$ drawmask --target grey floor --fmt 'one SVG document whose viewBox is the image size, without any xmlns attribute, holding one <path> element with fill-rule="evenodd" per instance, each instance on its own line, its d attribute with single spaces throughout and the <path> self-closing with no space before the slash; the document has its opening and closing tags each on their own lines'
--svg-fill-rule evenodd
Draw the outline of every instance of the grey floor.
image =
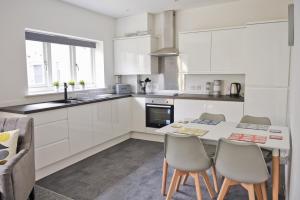
<svg viewBox="0 0 300 200">
<path fill-rule="evenodd" d="M 160 194 L 163 154 L 163 144 L 154 142 L 144 141 L 131 139 L 97 154 L 58 172 L 38 181 L 37 185 L 43 188 L 47 191 L 51 191 L 55 194 L 59 194 L 67 198 L 78 200 L 159 200 L 166 199 Z M 186 186 L 181 186 L 180 191 L 175 194 L 173 199 L 182 200 L 189 200 L 196 199 L 196 195 L 192 179 L 190 178 Z M 227 198 L 234 200 L 247 199 L 247 193 L 241 188 L 237 186 L 232 188 Z M 202 187 L 203 195 L 203 199 L 210 199 L 204 186 Z M 172 169 L 169 169 L 169 180 L 171 179 Z M 41 200 L 48 199 L 44 193 L 44 197 L 40 197 Z"/>
</svg>

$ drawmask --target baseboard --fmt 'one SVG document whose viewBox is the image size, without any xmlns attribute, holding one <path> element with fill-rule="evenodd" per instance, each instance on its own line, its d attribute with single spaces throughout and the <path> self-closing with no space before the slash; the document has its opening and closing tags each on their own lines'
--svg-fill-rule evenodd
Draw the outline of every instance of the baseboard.
<svg viewBox="0 0 300 200">
<path fill-rule="evenodd" d="M 42 179 L 43 178 L 49 175 L 65 168 L 82 160 L 93 155 L 118 144 L 127 140 L 130 139 L 130 135 L 132 134 L 128 133 L 124 135 L 104 143 L 96 146 L 83 152 L 77 154 L 57 162 L 40 169 L 36 171 L 36 180 Z"/>
<path fill-rule="evenodd" d="M 130 135 L 130 137 L 134 139 L 145 140 L 149 141 L 162 142 L 164 141 L 164 135 L 151 133 L 147 133 L 135 132 L 131 132 Z"/>
</svg>

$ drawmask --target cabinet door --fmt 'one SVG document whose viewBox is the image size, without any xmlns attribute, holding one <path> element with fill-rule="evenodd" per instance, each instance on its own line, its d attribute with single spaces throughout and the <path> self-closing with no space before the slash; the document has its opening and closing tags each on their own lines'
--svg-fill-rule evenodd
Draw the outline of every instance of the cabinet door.
<svg viewBox="0 0 300 200">
<path fill-rule="evenodd" d="M 174 117 L 175 121 L 185 120 L 189 120 L 199 118 L 201 114 L 205 112 L 206 110 L 205 103 L 206 103 L 205 101 L 197 100 L 191 100 L 175 99 L 174 104 Z"/>
<path fill-rule="evenodd" d="M 185 33 L 179 34 L 179 46 L 180 60 L 180 64 L 179 71 L 183 73 L 189 73 L 194 74 L 206 72 L 210 72 L 211 48 L 211 32 L 198 32 L 194 33 Z"/>
<path fill-rule="evenodd" d="M 69 131 L 70 145 L 71 153 L 73 154 L 87 149 L 93 146 L 93 138 L 92 117 L 92 104 L 88 104 L 90 105 L 85 105 L 68 108 L 68 113 Z"/>
<path fill-rule="evenodd" d="M 94 135 L 93 139 L 94 145 L 97 145 L 105 142 L 113 138 L 114 136 L 112 128 L 112 102 L 110 101 L 106 101 L 98 103 L 97 103 L 93 105 L 93 133 Z"/>
<path fill-rule="evenodd" d="M 131 128 L 131 99 L 129 98 L 124 98 L 122 99 L 113 100 L 112 103 L 112 124 L 114 137 L 117 137 L 125 134 L 130 132 Z"/>
<path fill-rule="evenodd" d="M 239 29 L 235 29 L 215 31 L 212 32 L 212 44 L 211 71 L 217 73 L 244 73 L 243 50 L 244 44 L 243 46 L 244 40 L 244 27 Z"/>
<path fill-rule="evenodd" d="M 135 69 L 138 64 L 137 49 L 137 41 L 134 39 L 122 39 L 118 40 L 114 40 L 114 53 L 115 67 L 114 71 L 115 75 L 125 75 L 136 74 Z"/>
<path fill-rule="evenodd" d="M 286 124 L 287 103 L 287 99 L 288 89 L 286 88 L 252 88 L 246 87 L 245 98 L 245 114 L 257 116 L 268 117 L 271 119 L 272 124 L 277 125 L 281 125 L 285 126 Z"/>
<path fill-rule="evenodd" d="M 242 117 L 243 117 L 244 113 L 244 103 L 242 102 L 234 102 L 216 101 L 207 101 L 206 104 L 206 112 L 214 114 L 224 114 L 226 119 L 226 121 L 235 122 L 239 122 Z"/>
<path fill-rule="evenodd" d="M 53 122 L 45 124 L 42 124 L 34 127 L 35 144 L 35 148 L 36 148 L 47 145 L 53 143 L 63 140 L 68 139 L 68 124 L 67 120 L 60 120 L 62 121 Z"/>
<path fill-rule="evenodd" d="M 132 99 L 132 130 L 138 132 L 146 132 L 146 122 L 145 115 L 146 117 L 145 104 L 145 98 L 143 97 L 135 97 L 133 98 Z"/>
<path fill-rule="evenodd" d="M 256 86 L 275 87 L 288 87 L 289 67 L 289 55 L 290 49 L 288 45 L 288 22 L 281 22 L 279 23 L 273 23 L 259 24 L 249 25 L 246 29 L 246 85 Z"/>
</svg>

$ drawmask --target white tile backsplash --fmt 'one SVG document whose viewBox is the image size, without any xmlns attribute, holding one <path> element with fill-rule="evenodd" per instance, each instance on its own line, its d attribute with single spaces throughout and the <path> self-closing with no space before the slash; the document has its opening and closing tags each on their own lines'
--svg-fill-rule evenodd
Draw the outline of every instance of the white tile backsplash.
<svg viewBox="0 0 300 200">
<path fill-rule="evenodd" d="M 205 94 L 206 92 L 206 83 L 208 82 L 212 82 L 215 80 L 223 80 L 222 95 L 226 95 L 230 93 L 230 84 L 233 82 L 237 82 L 241 83 L 242 87 L 241 94 L 245 93 L 244 92 L 245 84 L 245 75 L 240 74 L 236 75 L 225 75 L 221 74 L 217 75 L 213 74 L 200 74 L 198 75 L 185 75 L 185 82 L 184 91 L 190 93 Z"/>
</svg>

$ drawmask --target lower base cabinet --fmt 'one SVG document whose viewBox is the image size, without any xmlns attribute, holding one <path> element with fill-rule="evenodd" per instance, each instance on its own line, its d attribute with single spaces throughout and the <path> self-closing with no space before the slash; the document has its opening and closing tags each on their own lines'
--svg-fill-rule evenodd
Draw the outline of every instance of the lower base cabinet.
<svg viewBox="0 0 300 200">
<path fill-rule="evenodd" d="M 93 145 L 97 145 L 105 142 L 113 138 L 114 138 L 112 123 L 112 101 L 104 101 L 106 102 L 101 102 L 94 104 L 93 105 L 92 113 L 93 123 Z"/>
<path fill-rule="evenodd" d="M 74 154 L 80 152 L 89 148 L 93 146 L 93 137 L 92 116 L 92 104 L 88 104 L 88 105 L 77 106 L 69 108 L 68 111 L 68 118 L 69 132 L 70 146 L 71 154 Z"/>
<path fill-rule="evenodd" d="M 244 114 L 244 104 L 243 102 L 239 102 L 217 101 L 211 101 L 193 100 L 175 99 L 174 104 L 174 117 L 175 121 L 185 120 L 189 120 L 199 118 L 202 113 L 206 112 L 216 114 L 224 114 L 226 118 L 226 121 L 229 121 L 236 122 L 240 120 Z"/>
<path fill-rule="evenodd" d="M 125 134 L 131 131 L 131 114 L 132 116 L 131 109 L 131 99 L 129 98 L 123 98 L 121 99 L 113 100 L 112 103 L 112 121 L 113 133 L 114 137 L 117 137 Z"/>
</svg>

